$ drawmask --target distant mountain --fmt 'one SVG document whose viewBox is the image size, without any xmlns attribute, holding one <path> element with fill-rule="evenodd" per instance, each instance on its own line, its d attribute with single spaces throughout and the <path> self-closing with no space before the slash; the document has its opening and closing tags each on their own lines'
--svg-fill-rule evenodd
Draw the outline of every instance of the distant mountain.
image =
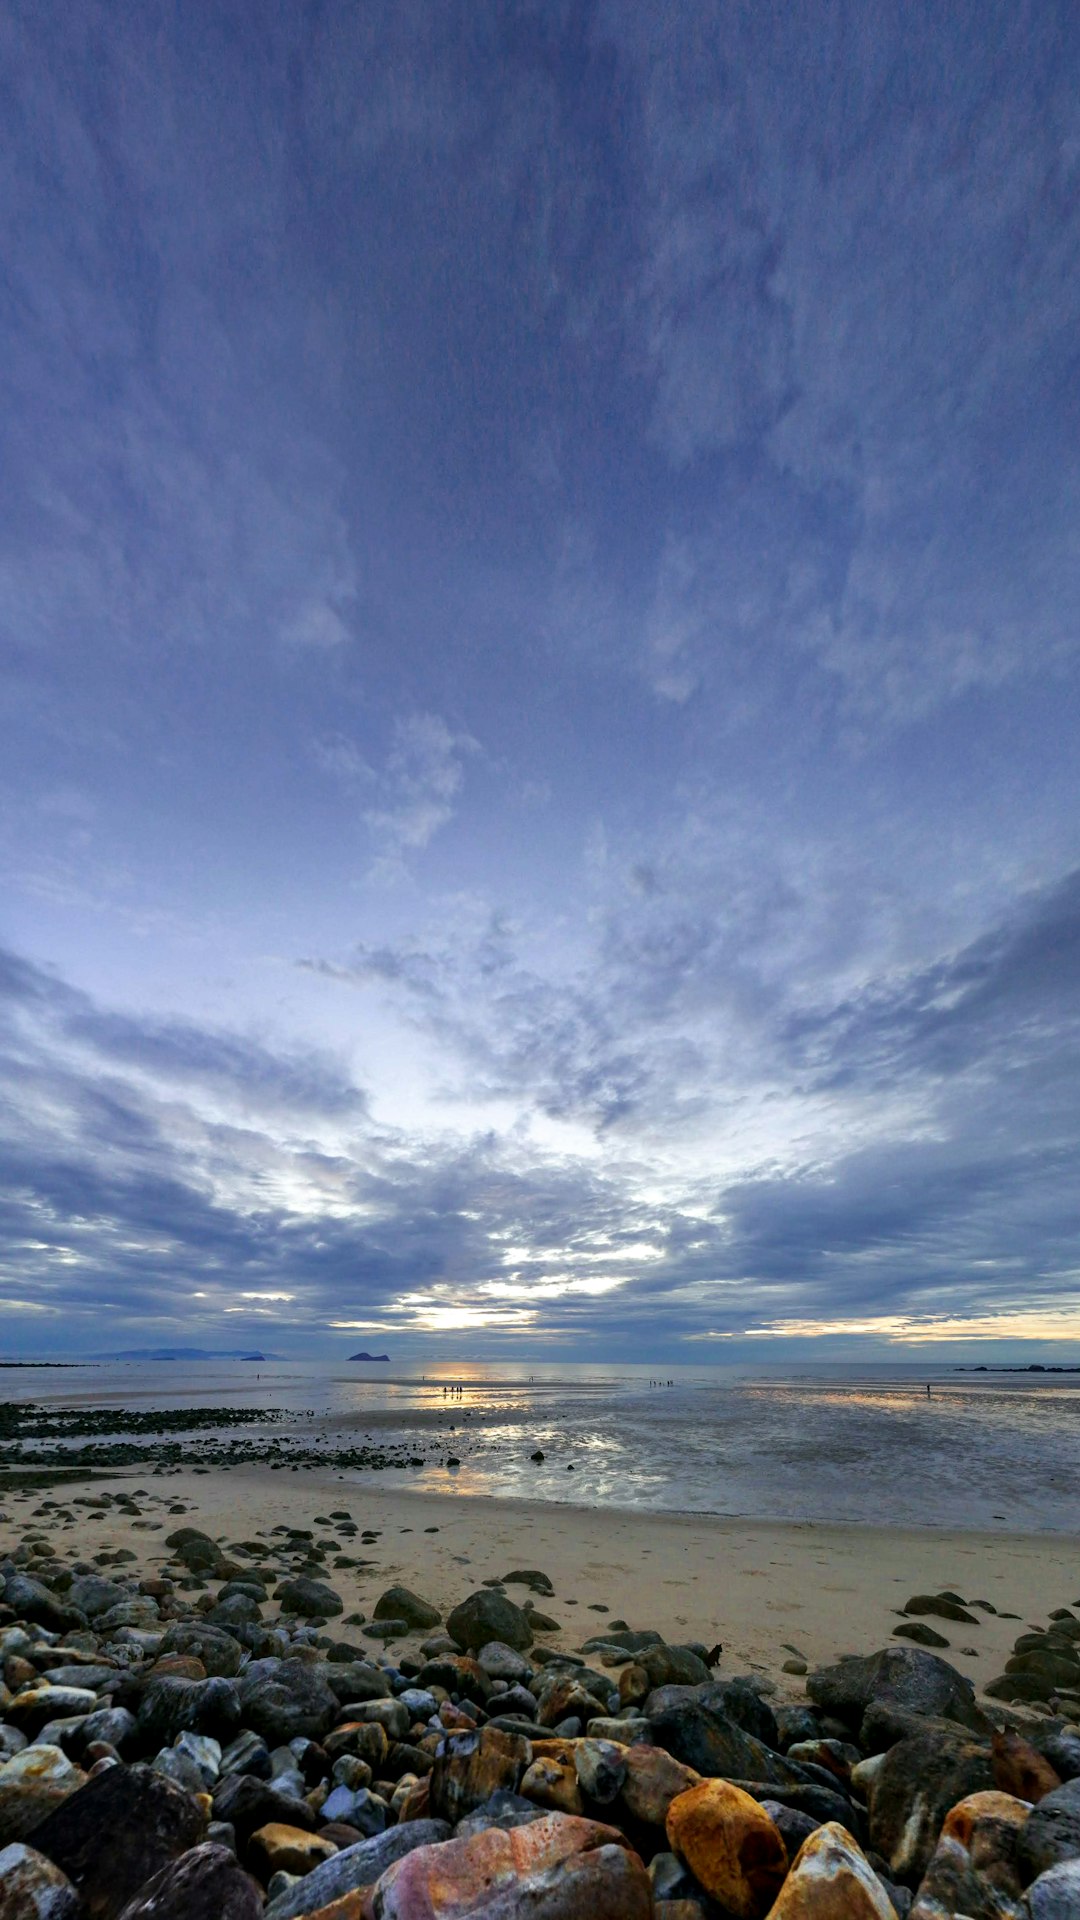
<svg viewBox="0 0 1080 1920">
<path fill-rule="evenodd" d="M 93 1356 L 96 1360 L 179 1361 L 232 1360 L 241 1361 L 271 1361 L 280 1357 L 250 1349 L 206 1349 L 190 1347 L 169 1348 L 137 1348 L 100 1353 Z"/>
<path fill-rule="evenodd" d="M 388 1354 L 373 1355 L 365 1351 L 362 1351 L 349 1356 L 349 1361 L 374 1363 L 377 1362 L 388 1362 L 389 1358 Z"/>
</svg>

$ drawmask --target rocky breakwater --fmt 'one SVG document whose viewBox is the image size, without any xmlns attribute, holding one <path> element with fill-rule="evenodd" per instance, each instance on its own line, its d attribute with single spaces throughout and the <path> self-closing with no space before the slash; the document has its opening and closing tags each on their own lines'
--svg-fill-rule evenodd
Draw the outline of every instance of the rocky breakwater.
<svg viewBox="0 0 1080 1920">
<path fill-rule="evenodd" d="M 381 1633 L 410 1643 L 395 1656 L 340 1636 L 341 1599 L 330 1585 L 252 1543 L 246 1556 L 187 1526 L 167 1536 L 168 1559 L 152 1573 L 63 1561 L 42 1530 L 0 1552 L 0 1920 L 527 1920 L 895 1920 L 1075 1920 L 1080 1914 L 1080 1737 L 1071 1697 L 978 1701 L 970 1682 L 930 1649 L 904 1643 L 808 1673 L 805 1699 L 780 1703 L 760 1678 L 717 1675 L 718 1648 L 671 1643 L 615 1620 L 571 1655 L 544 1644 L 555 1622 L 505 1589 L 551 1593 L 543 1574 L 514 1574 L 465 1596 L 448 1614 L 401 1585 L 387 1590 L 375 1610 Z M 1071 1637 L 1072 1610 L 1058 1609 L 1047 1632 L 1049 1660 Z"/>
</svg>

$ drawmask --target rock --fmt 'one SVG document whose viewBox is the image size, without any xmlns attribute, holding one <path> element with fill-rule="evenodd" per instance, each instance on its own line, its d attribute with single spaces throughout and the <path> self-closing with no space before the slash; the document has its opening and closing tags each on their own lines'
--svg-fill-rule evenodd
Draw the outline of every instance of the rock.
<svg viewBox="0 0 1080 1920">
<path fill-rule="evenodd" d="M 370 1837 L 385 1830 L 387 1822 L 385 1803 L 365 1786 L 349 1787 L 340 1783 L 334 1787 L 320 1809 L 321 1831 L 326 1838 L 327 1827 L 334 1823 L 342 1823 L 354 1830 L 354 1838 Z"/>
<path fill-rule="evenodd" d="M 275 1590 L 274 1596 L 280 1603 L 282 1612 L 306 1618 L 328 1618 L 344 1613 L 344 1604 L 337 1592 L 324 1583 L 304 1575 L 281 1583 Z"/>
<path fill-rule="evenodd" d="M 627 1752 L 623 1747 L 604 1740 L 585 1738 L 576 1742 L 574 1750 L 574 1765 L 582 1791 L 589 1799 L 600 1804 L 608 1804 L 616 1798 L 626 1781 L 628 1769 Z M 670 1756 L 663 1755 L 671 1767 L 679 1764 L 670 1760 Z"/>
<path fill-rule="evenodd" d="M 542 1756 L 533 1760 L 523 1774 L 520 1784 L 520 1794 L 540 1807 L 568 1814 L 582 1814 L 584 1805 L 575 1765 L 572 1759 Z"/>
<path fill-rule="evenodd" d="M 945 1595 L 934 1595 L 918 1594 L 909 1599 L 903 1610 L 907 1615 L 924 1616 L 928 1615 L 966 1624 L 979 1624 L 979 1617 L 968 1610 L 964 1605 Z"/>
<path fill-rule="evenodd" d="M 895 1920 L 895 1912 L 887 1892 L 856 1843 L 843 1827 L 831 1822 L 823 1825 L 807 1838 L 796 1857 L 771 1912 L 771 1920 Z"/>
<path fill-rule="evenodd" d="M 438 1626 L 442 1617 L 439 1610 L 404 1586 L 395 1585 L 382 1594 L 376 1603 L 373 1614 L 374 1620 L 393 1619 L 403 1620 L 409 1629 L 424 1629 Z"/>
<path fill-rule="evenodd" d="M 303 1876 L 335 1854 L 337 1849 L 334 1843 L 295 1825 L 274 1822 L 255 1830 L 247 1844 L 251 1864 L 265 1882 L 278 1870 Z"/>
<path fill-rule="evenodd" d="M 912 1647 L 889 1647 L 869 1656 L 853 1658 L 809 1673 L 806 1684 L 810 1699 L 827 1712 L 858 1728 L 871 1703 L 883 1702 L 920 1715 L 952 1720 L 975 1731 L 989 1735 L 993 1727 L 975 1701 L 973 1684 L 936 1654 Z"/>
<path fill-rule="evenodd" d="M 577 1679 L 573 1669 L 566 1673 L 556 1672 L 550 1681 L 546 1681 L 538 1696 L 537 1719 L 542 1726 L 554 1728 L 570 1717 L 578 1718 L 584 1727 L 600 1710 L 600 1703 Z"/>
<path fill-rule="evenodd" d="M 775 1751 L 780 1746 L 780 1735 L 777 1719 L 767 1702 L 762 1699 L 748 1680 L 741 1676 L 724 1680 L 710 1680 L 703 1686 L 666 1685 L 651 1693 L 646 1704 L 646 1713 L 660 1712 L 670 1707 L 694 1702 L 722 1715 L 767 1748 Z M 815 1722 L 811 1728 L 812 1737 L 820 1737 L 820 1729 Z"/>
<path fill-rule="evenodd" d="M 139 1702 L 137 1720 L 140 1735 L 163 1744 L 171 1743 L 178 1733 L 185 1731 L 204 1733 L 227 1742 L 236 1732 L 241 1720 L 241 1699 L 236 1682 L 220 1677 L 198 1681 L 169 1676 L 149 1680 Z"/>
<path fill-rule="evenodd" d="M 893 1629 L 893 1637 L 901 1637 L 924 1647 L 939 1648 L 949 1647 L 950 1643 L 946 1637 L 924 1623 L 917 1621 L 905 1623 Z"/>
<path fill-rule="evenodd" d="M 661 1748 L 643 1744 L 623 1749 L 625 1776 L 620 1800 L 630 1815 L 651 1825 L 664 1826 L 671 1803 L 699 1784 L 702 1776 Z"/>
<path fill-rule="evenodd" d="M 81 1906 L 79 1895 L 65 1874 L 43 1855 L 23 1843 L 16 1842 L 0 1850 L 0 1920 L 78 1920 Z"/>
<path fill-rule="evenodd" d="M 405 1823 L 337 1854 L 316 1868 L 295 1885 L 272 1897 L 265 1913 L 265 1920 L 295 1920 L 296 1916 L 314 1914 L 323 1908 L 379 1881 L 389 1868 L 415 1850 L 429 1848 L 450 1839 L 450 1828 L 442 1821 L 418 1820 Z"/>
<path fill-rule="evenodd" d="M 97 1696 L 92 1690 L 62 1686 L 56 1687 L 43 1683 L 25 1689 L 15 1696 L 6 1710 L 7 1718 L 31 1738 L 50 1721 L 85 1716 L 97 1708 L 98 1702 Z"/>
<path fill-rule="evenodd" d="M 263 1905 L 261 1895 L 249 1875 L 242 1871 L 230 1849 L 208 1841 L 195 1847 L 154 1874 L 122 1911 L 119 1920 L 261 1920 Z"/>
<path fill-rule="evenodd" d="M 220 1777 L 235 1775 L 249 1775 L 267 1781 L 272 1775 L 272 1764 L 269 1749 L 259 1736 L 246 1729 L 241 1731 L 223 1750 L 219 1771 Z"/>
<path fill-rule="evenodd" d="M 280 1791 L 273 1783 L 242 1774 L 226 1776 L 212 1796 L 214 1819 L 231 1824 L 242 1847 L 254 1832 L 262 1826 L 284 1823 L 314 1831 L 317 1818 L 306 1803 Z"/>
<path fill-rule="evenodd" d="M 518 1790 L 522 1776 L 533 1758 L 529 1741 L 520 1735 L 486 1727 L 474 1732 L 453 1735 L 440 1742 L 429 1779 L 430 1806 L 433 1814 L 454 1824 L 486 1801 L 491 1794 L 501 1789 Z"/>
<path fill-rule="evenodd" d="M 491 1641 L 500 1641 L 514 1649 L 523 1650 L 530 1647 L 535 1636 L 527 1614 L 504 1595 L 490 1589 L 481 1589 L 471 1595 L 452 1611 L 447 1619 L 447 1628 L 457 1644 L 469 1651 L 479 1650 Z"/>
<path fill-rule="evenodd" d="M 301 1736 L 317 1740 L 332 1726 L 339 1712 L 339 1701 L 324 1677 L 334 1669 L 323 1666 L 316 1667 L 296 1659 L 282 1661 L 262 1660 L 253 1662 L 240 1677 L 239 1686 L 241 1708 L 245 1727 L 265 1738 L 269 1745 L 286 1744 L 294 1737 Z"/>
<path fill-rule="evenodd" d="M 1013 1795 L 1034 1805 L 1062 1783 L 1061 1777 L 1047 1758 L 1018 1734 L 1000 1730 L 994 1734 L 992 1741 L 992 1764 L 995 1786 L 1003 1793 Z"/>
<path fill-rule="evenodd" d="M 1080 1859 L 1080 1780 L 1073 1779 L 1045 1796 L 1032 1811 L 1018 1838 L 1018 1857 L 1027 1880 L 1033 1879 L 1066 1861 Z"/>
<path fill-rule="evenodd" d="M 476 1656 L 477 1663 L 489 1678 L 503 1680 L 509 1683 L 527 1683 L 531 1675 L 532 1669 L 521 1653 L 499 1641 L 491 1641 L 480 1648 Z"/>
<path fill-rule="evenodd" d="M 130 1599 L 131 1595 L 128 1589 L 100 1575 L 89 1574 L 76 1576 L 68 1590 L 68 1603 L 82 1611 L 91 1622 L 105 1614 L 113 1607 Z"/>
<path fill-rule="evenodd" d="M 958 1731 L 953 1737 L 932 1732 L 903 1739 L 886 1752 L 868 1784 L 869 1828 L 872 1847 L 887 1861 L 894 1877 L 915 1883 L 926 1870 L 948 1811 L 968 1796 L 994 1787 L 989 1747 L 964 1738 Z"/>
<path fill-rule="evenodd" d="M 403 1741 L 409 1733 L 411 1722 L 410 1709 L 399 1697 L 349 1704 L 345 1709 L 356 1723 L 383 1726 L 389 1740 Z"/>
<path fill-rule="evenodd" d="M 825 1823 L 814 1816 L 797 1808 L 785 1805 L 773 1799 L 765 1799 L 760 1803 L 780 1832 L 790 1859 L 794 1858 L 809 1835 Z"/>
<path fill-rule="evenodd" d="M 16 1617 L 61 1632 L 70 1625 L 84 1624 L 84 1620 L 77 1610 L 64 1602 L 40 1581 L 26 1574 L 16 1572 L 7 1576 L 3 1597 L 5 1605 L 11 1608 Z"/>
<path fill-rule="evenodd" d="M 152 1771 L 114 1766 L 92 1778 L 34 1829 L 34 1845 L 66 1873 L 81 1895 L 88 1920 L 113 1920 L 152 1876 L 203 1839 L 207 1820 L 203 1809 L 190 1795 Z"/>
<path fill-rule="evenodd" d="M 243 1653 L 240 1643 L 229 1633 L 207 1622 L 180 1621 L 170 1624 L 163 1637 L 161 1650 L 163 1654 L 191 1655 L 201 1661 L 207 1675 L 231 1678 L 238 1673 Z"/>
<path fill-rule="evenodd" d="M 1028 1889 L 1026 1899 L 1027 1911 L 1031 1920 L 1075 1920 L 1080 1913 L 1080 1859 L 1064 1862 L 1040 1875 Z"/>
<path fill-rule="evenodd" d="M 512 1791 L 500 1790 L 457 1825 L 454 1837 L 459 1838 L 496 1828 L 504 1831 L 546 1817 L 543 1809 Z"/>
<path fill-rule="evenodd" d="M 482 1705 L 488 1701 L 492 1692 L 492 1683 L 477 1661 L 463 1655 L 442 1655 L 425 1663 L 416 1679 L 418 1684 L 425 1687 L 441 1687 L 449 1694 L 464 1695 Z"/>
<path fill-rule="evenodd" d="M 333 1759 L 343 1756 L 352 1756 L 365 1762 L 375 1772 L 381 1771 L 386 1761 L 389 1745 L 385 1728 L 375 1722 L 346 1721 L 335 1728 L 324 1740 L 326 1752 Z"/>
<path fill-rule="evenodd" d="M 785 1847 L 777 1828 L 755 1799 L 724 1780 L 710 1778 L 677 1796 L 668 1807 L 665 1828 L 670 1847 L 684 1860 L 699 1883 L 737 1920 L 761 1920 L 771 1907 L 789 1868 Z"/>
<path fill-rule="evenodd" d="M 371 1901 L 373 1920 L 484 1920 L 587 1920 L 652 1920 L 653 1906 L 650 1882 L 642 1864 L 617 1830 L 570 1816 L 554 1814 L 508 1831 L 493 1829 L 436 1847 L 421 1848 L 390 1869 L 378 1883 Z"/>
<path fill-rule="evenodd" d="M 778 1784 L 793 1783 L 802 1777 L 797 1768 L 747 1733 L 722 1712 L 704 1705 L 696 1698 L 648 1716 L 649 1742 L 664 1749 L 702 1776 L 772 1781 Z"/>
<path fill-rule="evenodd" d="M 538 1570 L 515 1570 L 502 1577 L 502 1585 L 521 1584 L 543 1597 L 554 1597 L 555 1590 L 548 1576 Z"/>
<path fill-rule="evenodd" d="M 363 1659 L 328 1664 L 323 1674 L 324 1679 L 339 1701 L 352 1703 L 390 1697 L 390 1684 L 384 1672 L 372 1663 Z"/>
<path fill-rule="evenodd" d="M 45 1743 L 24 1748 L 0 1766 L 0 1845 L 27 1837 L 55 1809 L 85 1786 L 87 1776 L 58 1746 Z"/>
<path fill-rule="evenodd" d="M 975 1870 L 967 1850 L 955 1837 L 943 1836 L 939 1841 L 919 1886 L 910 1911 L 911 1920 L 965 1920 L 1021 1920 L 1021 1909 L 1016 1901 L 994 1886 Z"/>
</svg>

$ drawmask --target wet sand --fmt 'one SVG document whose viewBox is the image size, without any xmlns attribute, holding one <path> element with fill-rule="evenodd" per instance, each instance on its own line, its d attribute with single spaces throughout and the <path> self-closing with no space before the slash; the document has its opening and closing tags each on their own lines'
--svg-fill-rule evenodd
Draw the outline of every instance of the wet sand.
<svg viewBox="0 0 1080 1920">
<path fill-rule="evenodd" d="M 1080 1540 L 1074 1536 L 888 1529 L 642 1513 L 357 1486 L 335 1472 L 281 1473 L 253 1466 L 155 1477 L 144 1467 L 88 1485 L 85 1491 L 146 1491 L 138 1505 L 160 1532 L 116 1512 L 93 1516 L 75 1505 L 71 1527 L 38 1520 L 60 1550 L 81 1558 L 122 1546 L 136 1551 L 140 1569 L 150 1570 L 167 1557 L 163 1536 L 176 1526 L 195 1525 L 227 1543 L 268 1534 L 274 1525 L 310 1526 L 333 1509 L 347 1509 L 360 1526 L 381 1530 L 376 1546 L 352 1545 L 352 1554 L 377 1563 L 360 1569 L 335 1569 L 328 1560 L 325 1576 L 341 1595 L 346 1611 L 370 1614 L 380 1593 L 395 1581 L 411 1586 L 445 1612 L 478 1584 L 520 1568 L 538 1568 L 550 1577 L 557 1597 L 538 1603 L 561 1627 L 538 1637 L 553 1646 L 574 1651 L 610 1617 L 657 1629 L 668 1639 L 723 1643 L 722 1672 L 753 1670 L 775 1677 L 783 1694 L 801 1698 L 802 1682 L 780 1670 L 795 1649 L 813 1665 L 887 1644 L 910 1595 L 949 1589 L 1041 1626 L 1052 1607 L 1080 1602 Z M 980 1685 L 1001 1671 L 1019 1629 L 1015 1620 L 985 1614 L 975 1626 L 934 1621 L 951 1643 L 944 1655 Z M 44 1494 L 0 1491 L 0 1506 L 14 1524 L 0 1526 L 0 1552 L 20 1537 Z M 67 1503 L 85 1489 L 69 1482 L 50 1496 Z M 190 1510 L 182 1517 L 167 1515 L 164 1505 L 181 1503 Z M 527 1590 L 509 1589 L 520 1602 Z"/>
</svg>

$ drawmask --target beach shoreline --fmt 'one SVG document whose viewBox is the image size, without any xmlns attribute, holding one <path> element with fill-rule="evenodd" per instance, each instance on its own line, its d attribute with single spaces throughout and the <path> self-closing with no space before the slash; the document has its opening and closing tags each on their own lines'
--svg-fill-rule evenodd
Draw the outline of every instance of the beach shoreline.
<svg viewBox="0 0 1080 1920">
<path fill-rule="evenodd" d="M 670 1639 L 722 1643 L 724 1671 L 751 1671 L 798 1698 L 801 1680 L 783 1670 L 785 1661 L 802 1657 L 812 1668 L 853 1650 L 888 1644 L 911 1595 L 948 1589 L 991 1603 L 995 1613 L 978 1612 L 977 1626 L 938 1622 L 950 1644 L 945 1653 L 979 1688 L 1003 1669 L 1017 1626 L 1080 1595 L 1080 1538 L 1074 1535 L 919 1529 L 584 1507 L 458 1491 L 443 1493 L 357 1484 L 338 1472 L 312 1469 L 293 1475 L 249 1465 L 155 1474 L 143 1464 L 86 1482 L 113 1492 L 150 1488 L 186 1508 L 185 1521 L 226 1542 L 269 1534 L 276 1525 L 310 1527 L 331 1509 L 347 1509 L 362 1527 L 379 1532 L 378 1544 L 364 1548 L 365 1566 L 326 1569 L 348 1612 L 371 1616 L 381 1591 L 400 1581 L 446 1611 L 469 1589 L 523 1567 L 545 1572 L 556 1594 L 543 1608 L 559 1625 L 543 1641 L 560 1650 L 575 1650 L 611 1616 L 654 1628 Z M 95 1512 L 74 1506 L 75 1519 L 56 1531 L 57 1544 L 86 1557 L 127 1547 L 149 1566 L 167 1558 L 163 1530 L 136 1528 L 122 1511 Z M 39 1486 L 0 1491 L 0 1504 L 20 1530 L 47 1493 Z M 61 1497 L 74 1502 L 78 1484 L 66 1480 Z"/>
</svg>

